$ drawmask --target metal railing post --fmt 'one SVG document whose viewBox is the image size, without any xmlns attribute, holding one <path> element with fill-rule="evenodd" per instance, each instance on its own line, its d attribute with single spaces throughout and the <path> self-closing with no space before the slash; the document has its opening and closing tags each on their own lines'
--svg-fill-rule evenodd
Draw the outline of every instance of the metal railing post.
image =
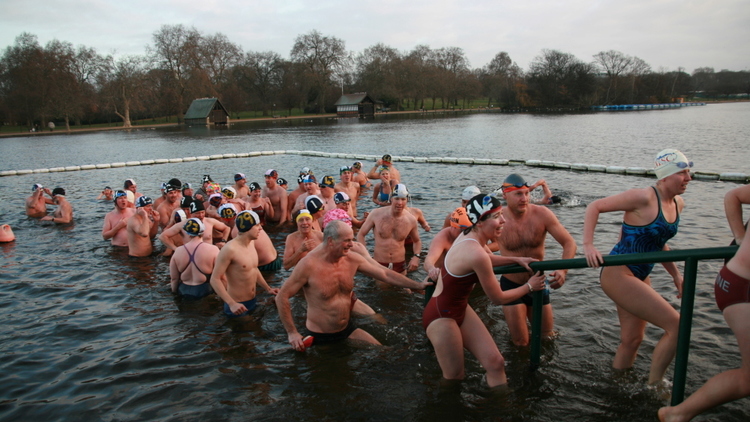
<svg viewBox="0 0 750 422">
<path fill-rule="evenodd" d="M 674 406 L 680 404 L 684 397 L 691 333 L 697 274 L 697 269 L 698 259 L 694 257 L 686 258 L 685 263 L 681 304 L 679 330 L 678 334 L 671 405 Z"/>
</svg>

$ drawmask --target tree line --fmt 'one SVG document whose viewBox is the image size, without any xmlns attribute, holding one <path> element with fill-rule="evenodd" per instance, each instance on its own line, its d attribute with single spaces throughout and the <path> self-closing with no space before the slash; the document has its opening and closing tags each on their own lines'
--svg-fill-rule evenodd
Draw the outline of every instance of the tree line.
<svg viewBox="0 0 750 422">
<path fill-rule="evenodd" d="M 465 107 L 470 101 L 485 100 L 487 107 L 514 109 L 575 109 L 598 105 L 672 102 L 676 97 L 690 98 L 696 96 L 717 98 L 750 94 L 750 72 L 698 68 L 688 75 L 682 67 L 676 71 L 654 70 L 643 60 L 614 50 L 599 52 L 588 62 L 562 51 L 545 49 L 523 70 L 503 51 L 482 67 L 472 69 L 462 49 L 458 47 L 432 48 L 423 44 L 404 52 L 380 43 L 358 53 L 347 51 L 343 40 L 314 31 L 297 36 L 288 59 L 273 51 L 246 52 L 222 33 L 204 34 L 194 28 L 181 25 L 165 25 L 155 32 L 144 54 L 119 57 L 99 54 L 94 48 L 54 40 L 41 47 L 35 34 L 23 33 L 4 52 L 0 60 L 0 119 L 4 124 L 32 127 L 52 121 L 65 121 L 65 126 L 120 121 L 128 128 L 133 120 L 175 116 L 180 119 L 195 98 L 216 97 L 232 112 L 259 111 L 265 116 L 280 110 L 300 109 L 307 113 L 333 112 L 335 102 L 342 92 L 365 92 L 391 110 L 408 110 Z"/>
</svg>

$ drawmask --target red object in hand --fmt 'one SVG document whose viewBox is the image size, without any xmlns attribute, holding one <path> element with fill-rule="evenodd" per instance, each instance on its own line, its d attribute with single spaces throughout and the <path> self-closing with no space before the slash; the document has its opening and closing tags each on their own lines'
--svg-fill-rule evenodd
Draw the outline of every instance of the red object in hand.
<svg viewBox="0 0 750 422">
<path fill-rule="evenodd" d="M 311 347 L 313 344 L 313 340 L 314 340 L 313 336 L 307 336 L 302 339 L 302 341 L 305 348 L 305 349 Z"/>
</svg>

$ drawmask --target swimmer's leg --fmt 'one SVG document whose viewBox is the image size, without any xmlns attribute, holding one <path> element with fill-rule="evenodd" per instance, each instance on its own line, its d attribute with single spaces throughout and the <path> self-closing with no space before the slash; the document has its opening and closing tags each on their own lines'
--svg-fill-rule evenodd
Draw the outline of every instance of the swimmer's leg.
<svg viewBox="0 0 750 422">
<path fill-rule="evenodd" d="M 463 339 L 463 344 L 478 360 L 487 372 L 486 377 L 489 387 L 498 387 L 496 386 L 507 384 L 507 379 L 505 371 L 505 362 L 503 357 L 498 349 L 496 344 L 486 327 L 474 310 L 467 306 L 465 318 L 463 323 L 460 328 Z"/>
<path fill-rule="evenodd" d="M 527 321 L 527 307 L 524 303 L 520 303 L 513 305 L 503 305 L 503 311 L 506 323 L 509 329 L 513 343 L 517 346 L 521 347 L 525 347 L 529 345 L 529 331 Z"/>
<path fill-rule="evenodd" d="M 375 345 L 381 345 L 381 343 L 370 334 L 367 332 L 359 328 L 357 328 L 349 335 L 348 339 L 366 342 Z"/>
<path fill-rule="evenodd" d="M 654 350 L 648 384 L 654 384 L 661 381 L 676 353 L 678 331 L 679 327 L 679 314 L 664 298 L 651 288 L 650 276 L 644 282 L 635 277 L 626 266 L 621 267 L 605 267 L 602 273 L 601 282 L 602 289 L 618 306 L 618 314 L 621 325 L 621 343 L 618 349 L 613 366 L 617 369 L 623 369 L 631 367 L 635 359 L 645 331 L 645 323 L 649 322 L 661 328 L 665 331 Z"/>
<path fill-rule="evenodd" d="M 426 333 L 428 338 L 432 344 L 440 367 L 442 371 L 444 380 L 461 380 L 465 377 L 464 364 L 464 347 L 461 330 L 454 319 L 448 318 L 438 318 L 431 322 L 427 328 Z"/>
<path fill-rule="evenodd" d="M 711 378 L 699 389 L 678 406 L 661 408 L 658 413 L 659 419 L 663 421 L 686 421 L 707 410 L 727 402 L 750 396 L 750 303 L 742 303 L 729 306 L 724 311 L 724 317 L 730 327 L 737 338 L 742 359 L 741 367 L 723 372 Z"/>
</svg>

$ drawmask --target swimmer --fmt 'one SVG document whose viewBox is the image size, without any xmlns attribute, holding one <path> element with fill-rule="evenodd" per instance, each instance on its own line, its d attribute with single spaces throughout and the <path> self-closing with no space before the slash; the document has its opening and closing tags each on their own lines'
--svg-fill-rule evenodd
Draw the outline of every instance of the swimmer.
<svg viewBox="0 0 750 422">
<path fill-rule="evenodd" d="M 219 220 L 207 216 L 201 201 L 195 201 L 191 203 L 191 218 L 196 218 L 201 221 L 205 230 L 202 235 L 203 242 L 217 246 L 220 250 L 228 241 L 231 234 L 231 228 Z M 159 239 L 166 248 L 163 254 L 165 256 L 170 256 L 180 246 L 174 241 L 183 231 L 184 220 L 181 224 L 176 224 L 166 229 L 159 235 Z"/>
<path fill-rule="evenodd" d="M 235 209 L 239 212 L 244 210 L 248 208 L 246 203 L 244 199 L 239 199 L 238 194 L 234 187 L 226 187 L 220 190 L 225 200 L 224 204 L 225 203 L 229 203 L 234 205 Z"/>
<path fill-rule="evenodd" d="M 374 259 L 382 265 L 402 274 L 417 270 L 419 266 L 419 256 L 422 246 L 417 227 L 418 223 L 416 218 L 406 210 L 409 193 L 404 184 L 397 184 L 393 192 L 392 205 L 375 209 L 368 216 L 357 235 L 357 242 L 365 244 L 365 236 L 372 230 L 375 236 Z M 407 264 L 405 242 L 407 236 L 413 238 L 413 250 L 415 254 Z"/>
<path fill-rule="evenodd" d="M 297 231 L 291 233 L 286 237 L 284 250 L 283 265 L 285 270 L 289 270 L 293 267 L 310 251 L 322 243 L 323 237 L 323 231 L 313 230 L 313 219 L 311 214 L 305 209 L 300 211 L 295 215 L 295 220 L 297 227 Z"/>
<path fill-rule="evenodd" d="M 2 224 L 4 225 L 0 225 L 0 243 L 4 243 L 11 242 L 15 240 L 15 236 L 12 230 L 10 225 L 6 224 Z"/>
<path fill-rule="evenodd" d="M 53 203 L 57 205 L 57 207 L 51 216 L 46 216 L 41 219 L 41 221 L 50 221 L 57 224 L 67 224 L 72 222 L 73 218 L 73 210 L 71 205 L 67 200 L 65 196 L 65 190 L 60 187 L 56 187 L 52 192 L 52 197 Z"/>
<path fill-rule="evenodd" d="M 134 201 L 143 195 L 142 193 L 137 192 L 137 186 L 136 182 L 132 179 L 126 179 L 123 186 L 124 190 L 132 192 L 134 197 Z"/>
<path fill-rule="evenodd" d="M 711 378 L 699 389 L 680 404 L 674 407 L 664 407 L 659 410 L 658 416 L 661 421 L 688 421 L 707 410 L 725 403 L 750 396 L 750 231 L 744 231 L 744 238 L 737 242 L 740 246 L 736 253 L 720 271 L 716 278 L 714 285 L 715 300 L 725 319 L 735 336 L 739 346 L 741 358 L 741 368 L 725 371 Z M 730 226 L 734 223 L 733 231 L 742 227 L 741 207 L 738 215 L 736 207 L 750 203 L 750 184 L 730 190 L 725 197 L 725 209 Z"/>
<path fill-rule="evenodd" d="M 53 200 L 44 196 L 45 193 L 51 196 L 51 192 L 48 188 L 44 188 L 41 184 L 34 184 L 32 187 L 32 195 L 25 200 L 25 211 L 27 216 L 35 218 L 40 218 L 47 215 L 47 211 L 46 204 L 54 204 Z"/>
<path fill-rule="evenodd" d="M 433 347 L 445 380 L 462 380 L 465 376 L 464 349 L 469 350 L 487 372 L 486 379 L 488 386 L 493 387 L 507 384 L 504 359 L 487 328 L 468 303 L 469 295 L 476 284 L 480 284 L 491 302 L 495 304 L 504 304 L 518 299 L 525 294 L 544 288 L 544 276 L 539 273 L 530 278 L 522 288 L 504 291 L 500 288 L 495 275 L 487 244 L 491 238 L 501 237 L 504 221 L 501 204 L 494 196 L 479 194 L 468 202 L 467 213 L 472 226 L 464 230 L 464 236 L 453 243 L 445 257 L 435 290 L 423 313 L 423 326 Z"/>
<path fill-rule="evenodd" d="M 265 185 L 261 192 L 261 196 L 269 200 L 273 209 L 273 214 L 266 217 L 266 220 L 273 223 L 285 223 L 289 218 L 287 213 L 288 209 L 288 198 L 285 185 L 284 186 L 279 183 L 285 179 L 278 178 L 278 172 L 273 169 L 269 169 L 264 173 Z"/>
<path fill-rule="evenodd" d="M 305 208 L 306 201 L 307 197 L 312 195 L 319 196 L 320 192 L 319 186 L 314 175 L 308 175 L 304 177 L 303 181 L 305 192 L 297 196 L 295 203 L 292 209 L 292 213 L 293 213 L 301 209 Z"/>
<path fill-rule="evenodd" d="M 206 228 L 198 218 L 192 218 L 178 226 L 191 238 L 185 245 L 178 247 L 170 261 L 170 283 L 172 292 L 194 300 L 207 296 L 213 292 L 210 281 L 215 262 L 220 250 L 215 246 L 202 240 Z"/>
<path fill-rule="evenodd" d="M 335 185 L 335 192 L 345 192 L 349 198 L 359 198 L 361 191 L 360 184 L 352 180 L 352 168 L 348 166 L 342 166 L 340 169 L 340 182 Z M 355 199 L 350 205 L 352 217 L 356 217 L 357 213 L 357 204 Z"/>
<path fill-rule="evenodd" d="M 111 240 L 111 245 L 118 247 L 128 247 L 127 230 L 127 221 L 136 211 L 132 208 L 128 207 L 127 202 L 127 196 L 124 191 L 118 190 L 113 194 L 114 209 L 106 214 L 102 230 L 102 236 L 104 240 Z"/>
<path fill-rule="evenodd" d="M 532 203 L 539 205 L 550 205 L 557 204 L 561 202 L 561 197 L 553 195 L 547 183 L 544 179 L 540 179 L 529 187 L 529 191 L 534 191 L 537 187 L 541 186 L 543 191 L 543 196 L 540 200 L 536 200 Z"/>
<path fill-rule="evenodd" d="M 309 174 L 300 173 L 297 179 L 298 186 L 293 191 L 289 192 L 288 197 L 287 204 L 288 210 L 287 215 L 290 216 L 292 215 L 294 207 L 296 206 L 296 201 L 300 195 L 306 193 L 305 184 L 305 180 Z"/>
<path fill-rule="evenodd" d="M 231 318 L 249 315 L 256 308 L 256 286 L 260 285 L 270 294 L 276 295 L 279 290 L 268 285 L 258 268 L 258 255 L 253 244 L 262 230 L 258 216 L 252 211 L 246 210 L 237 214 L 235 225 L 239 234 L 222 248 L 217 257 L 210 281 L 214 290 L 224 302 L 224 314 Z"/>
<path fill-rule="evenodd" d="M 135 214 L 130 217 L 127 222 L 128 255 L 134 257 L 142 257 L 151 255 L 153 249 L 152 240 L 152 233 L 155 235 L 158 228 L 158 221 L 159 215 L 152 208 L 153 201 L 149 197 L 141 195 L 136 201 L 136 209 Z"/>
<path fill-rule="evenodd" d="M 208 186 L 212 184 L 213 180 L 211 179 L 210 175 L 203 175 L 201 182 L 201 187 L 193 192 L 193 197 L 203 202 L 207 202 L 210 194 L 208 192 Z"/>
<path fill-rule="evenodd" d="M 319 198 L 323 201 L 324 205 L 324 210 L 327 211 L 337 208 L 334 200 L 335 188 L 335 181 L 333 176 L 324 176 L 319 186 L 320 191 Z"/>
<path fill-rule="evenodd" d="M 257 182 L 253 182 L 248 185 L 249 189 L 249 194 L 246 198 L 246 207 L 254 212 L 259 216 L 261 224 L 265 226 L 266 221 L 274 217 L 274 207 L 269 199 L 261 196 L 261 187 Z"/>
<path fill-rule="evenodd" d="M 392 158 L 390 154 L 385 154 L 381 159 L 377 160 L 375 164 L 371 170 L 367 174 L 368 179 L 379 179 L 381 170 L 384 167 L 389 169 L 391 178 L 394 182 L 396 184 L 401 182 L 400 172 L 393 166 L 392 162 Z"/>
<path fill-rule="evenodd" d="M 503 196 L 508 205 L 502 210 L 505 223 L 503 235 L 498 239 L 499 252 L 503 256 L 531 257 L 541 260 L 545 259 L 545 241 L 548 233 L 562 246 L 562 259 L 571 259 L 575 257 L 577 246 L 574 239 L 560 222 L 553 212 L 547 208 L 530 203 L 530 189 L 521 175 L 511 174 L 504 181 L 502 186 Z M 527 346 L 529 342 L 529 332 L 527 321 L 530 317 L 534 299 L 532 295 L 526 294 L 519 299 L 504 305 L 503 309 L 513 342 L 518 346 Z M 543 296 L 542 319 L 542 335 L 549 337 L 554 336 L 554 317 L 547 290 Z M 530 276 L 527 272 L 503 275 L 499 280 L 502 290 L 522 289 Z M 555 289 L 562 287 L 566 280 L 568 270 L 555 270 L 548 274 L 550 288 Z"/>
<path fill-rule="evenodd" d="M 470 199 L 475 196 L 482 192 L 480 190 L 478 187 L 471 185 L 473 186 L 468 186 L 462 191 L 461 198 L 461 207 L 465 207 Z M 450 227 L 451 225 L 451 219 L 452 213 L 449 213 L 445 218 L 443 228 Z"/>
<path fill-rule="evenodd" d="M 243 200 L 249 195 L 249 191 L 247 183 L 246 176 L 242 173 L 236 173 L 234 176 L 235 184 L 232 186 L 236 193 L 235 198 L 238 199 Z"/>
<path fill-rule="evenodd" d="M 305 208 L 311 216 L 312 220 L 312 226 L 313 230 L 317 231 L 322 232 L 322 220 L 326 212 L 325 207 L 321 199 L 316 195 L 311 195 L 306 199 Z"/>
<path fill-rule="evenodd" d="M 383 207 L 391 204 L 391 194 L 395 185 L 391 177 L 390 169 L 386 167 L 382 167 L 380 170 L 380 181 L 373 189 L 372 201 L 377 205 Z"/>
<path fill-rule="evenodd" d="M 746 185 L 741 187 L 730 190 L 725 196 L 724 201 L 725 212 L 728 223 L 733 236 L 733 243 L 741 246 L 747 230 L 747 224 L 743 219 L 742 204 L 750 204 L 750 185 Z"/>
<path fill-rule="evenodd" d="M 106 186 L 97 197 L 96 200 L 113 200 L 113 196 L 114 192 L 109 186 Z"/>
<path fill-rule="evenodd" d="M 365 212 L 361 220 L 356 217 L 356 213 L 352 210 L 350 204 L 352 204 L 351 198 L 346 194 L 348 193 L 341 191 L 343 192 L 337 192 L 334 196 L 334 201 L 338 209 L 341 209 L 347 212 L 351 220 L 353 227 L 360 228 L 369 215 L 369 212 Z"/>
<path fill-rule="evenodd" d="M 279 256 L 270 238 L 264 229 L 258 233 L 253 243 L 257 257 L 257 266 L 260 271 L 275 271 L 281 268 L 283 261 Z M 236 217 L 238 214 L 233 204 L 225 204 L 220 207 L 219 212 L 221 215 L 221 219 L 226 225 L 231 226 L 230 239 L 236 238 L 240 233 L 239 229 L 236 225 Z M 254 214 L 256 218 L 258 214 Z"/>
<path fill-rule="evenodd" d="M 601 253 L 594 247 L 594 235 L 599 215 L 606 212 L 624 211 L 623 223 L 619 241 L 611 251 L 611 255 L 669 250 L 667 243 L 677 232 L 684 201 L 680 195 L 684 193 L 691 179 L 690 169 L 693 165 L 682 152 L 674 149 L 665 149 L 656 156 L 655 163 L 656 185 L 648 188 L 633 189 L 592 202 L 586 208 L 583 232 L 583 243 L 586 260 L 590 267 L 599 267 L 603 260 Z M 608 266 L 603 268 L 600 275 L 600 282 L 603 292 L 616 303 L 620 326 L 620 344 L 614 357 L 613 368 L 620 370 L 631 368 L 637 356 L 638 349 L 643 339 L 647 321 L 663 329 L 664 333 L 654 349 L 648 380 L 649 384 L 653 385 L 661 382 L 676 352 L 680 314 L 652 288 L 650 276 L 654 264 L 633 264 L 624 266 Z M 674 262 L 664 262 L 663 266 L 672 277 L 679 297 L 681 297 L 683 278 Z"/>
<path fill-rule="evenodd" d="M 362 169 L 362 161 L 355 161 L 351 167 L 352 171 L 352 176 L 351 180 L 359 185 L 360 190 L 360 194 L 365 190 L 371 187 L 369 180 L 366 173 Z"/>
<path fill-rule="evenodd" d="M 180 190 L 181 186 L 176 186 L 168 183 L 165 188 L 166 200 L 160 204 L 157 210 L 160 216 L 159 226 L 160 225 L 162 229 L 168 228 L 172 216 L 175 210 L 179 209 L 182 197 L 181 191 Z"/>
<path fill-rule="evenodd" d="M 376 345 L 381 345 L 373 336 L 360 328 L 356 328 L 351 320 L 351 310 L 354 304 L 353 289 L 355 272 L 360 272 L 368 276 L 397 286 L 420 290 L 431 283 L 420 283 L 379 266 L 357 253 L 349 253 L 354 243 L 354 237 L 352 229 L 342 221 L 331 221 L 324 231 L 323 243 L 308 253 L 295 267 L 290 277 L 285 281 L 276 297 L 276 303 L 280 318 L 288 335 L 289 344 L 297 351 L 305 351 L 302 335 L 298 332 L 293 319 L 289 299 L 302 289 L 307 305 L 306 328 L 313 337 L 313 344 L 319 344 L 339 342 L 348 339 L 357 340 Z"/>
</svg>

